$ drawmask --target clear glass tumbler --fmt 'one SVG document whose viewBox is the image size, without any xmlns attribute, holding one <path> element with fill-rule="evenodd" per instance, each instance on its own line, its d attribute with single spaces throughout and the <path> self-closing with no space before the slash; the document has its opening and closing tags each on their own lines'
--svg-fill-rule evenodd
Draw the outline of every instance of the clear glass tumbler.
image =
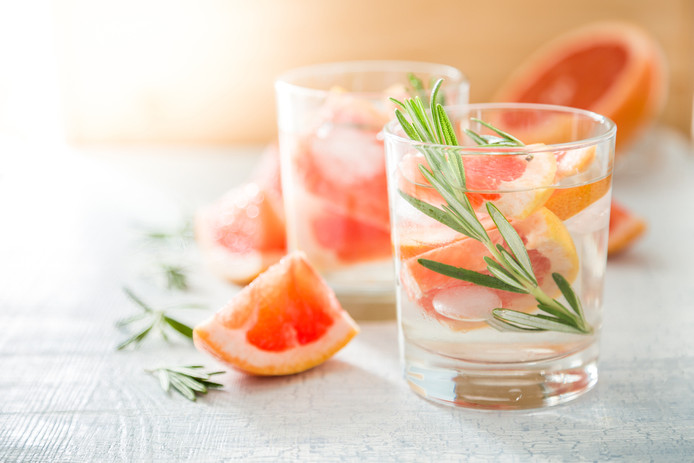
<svg viewBox="0 0 694 463">
<path fill-rule="evenodd" d="M 596 385 L 603 285 L 605 271 L 616 126 L 612 121 L 595 113 L 566 107 L 530 104 L 490 103 L 446 108 L 460 147 L 412 141 L 395 119 L 385 127 L 392 232 L 397 280 L 397 304 L 401 349 L 406 379 L 414 391 L 432 401 L 463 407 L 491 409 L 518 409 L 548 406 L 572 399 Z M 504 138 L 508 133 L 523 143 Z"/>
<path fill-rule="evenodd" d="M 324 64 L 296 69 L 281 75 L 276 82 L 276 91 L 283 189 L 285 202 L 288 246 L 290 250 L 301 249 L 326 279 L 349 311 L 349 304 L 376 303 L 384 302 L 392 305 L 394 300 L 394 284 L 384 148 L 382 128 L 393 116 L 394 106 L 389 97 L 403 98 L 420 94 L 425 97 L 436 78 L 445 78 L 447 83 L 442 91 L 446 102 L 452 104 L 468 103 L 468 82 L 459 70 L 448 66 L 428 63 L 393 61 L 362 61 Z"/>
</svg>

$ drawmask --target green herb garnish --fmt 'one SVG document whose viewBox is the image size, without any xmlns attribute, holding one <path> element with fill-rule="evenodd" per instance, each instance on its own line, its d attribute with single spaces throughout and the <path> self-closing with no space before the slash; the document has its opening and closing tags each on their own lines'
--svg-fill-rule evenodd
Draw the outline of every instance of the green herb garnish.
<svg viewBox="0 0 694 463">
<path fill-rule="evenodd" d="M 186 304 L 159 310 L 155 310 L 145 303 L 128 288 L 123 288 L 128 298 L 141 308 L 142 312 L 118 321 L 115 326 L 123 328 L 136 324 L 139 328 L 126 339 L 117 346 L 117 350 L 122 350 L 129 346 L 137 347 L 147 336 L 153 332 L 159 332 L 163 339 L 168 342 L 169 341 L 167 330 L 172 329 L 179 333 L 187 338 L 192 339 L 193 328 L 169 316 L 166 312 L 171 309 L 198 308 L 204 308 L 196 304 Z"/>
<path fill-rule="evenodd" d="M 203 366 L 199 365 L 190 365 L 192 366 L 170 367 L 164 367 L 146 371 L 158 377 L 161 387 L 165 392 L 169 392 L 172 386 L 178 392 L 190 401 L 196 401 L 196 394 L 206 394 L 210 388 L 214 389 L 223 388 L 222 384 L 217 383 L 210 381 L 211 376 L 225 373 L 224 371 L 202 372 Z"/>
<path fill-rule="evenodd" d="M 472 207 L 467 196 L 465 171 L 461 157 L 455 148 L 459 146 L 454 129 L 442 105 L 436 102 L 443 79 L 439 79 L 433 88 L 427 109 L 419 95 L 401 102 L 391 98 L 407 115 L 409 121 L 400 109 L 395 109 L 395 114 L 404 131 L 412 140 L 446 146 L 417 146 L 424 156 L 430 168 L 419 165 L 421 173 L 447 203 L 441 209 L 400 191 L 400 195 L 419 211 L 461 233 L 484 244 L 492 256 L 484 258 L 489 275 L 425 259 L 417 260 L 421 265 L 438 273 L 485 287 L 518 293 L 532 295 L 538 303 L 537 308 L 544 313 L 530 314 L 509 309 L 497 308 L 492 311 L 493 318 L 487 321 L 495 329 L 515 331 L 556 331 L 578 334 L 590 334 L 594 331 L 585 319 L 580 301 L 565 278 L 556 272 L 551 275 L 570 307 L 548 296 L 539 285 L 533 270 L 527 250 L 521 238 L 506 218 L 491 201 L 486 204 L 487 210 L 508 248 L 493 243 Z M 480 135 L 470 130 L 464 131 L 479 146 L 524 146 L 520 140 L 478 119 L 473 119 L 494 131 L 497 135 Z"/>
<path fill-rule="evenodd" d="M 187 276 L 185 267 L 181 266 L 162 262 L 159 264 L 166 281 L 166 285 L 168 289 L 176 289 L 181 291 L 185 291 L 189 288 Z"/>
</svg>

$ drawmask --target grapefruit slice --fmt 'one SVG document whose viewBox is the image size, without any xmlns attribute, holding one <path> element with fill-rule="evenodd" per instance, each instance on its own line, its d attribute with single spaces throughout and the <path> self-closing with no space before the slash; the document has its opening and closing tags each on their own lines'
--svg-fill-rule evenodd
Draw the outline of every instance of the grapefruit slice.
<svg viewBox="0 0 694 463">
<path fill-rule="evenodd" d="M 215 274 L 233 283 L 241 285 L 246 284 L 286 254 L 286 238 L 278 143 L 272 143 L 265 148 L 247 183 L 231 190 L 216 201 L 198 209 L 194 219 L 195 236 L 204 260 Z"/>
<path fill-rule="evenodd" d="M 517 310 L 531 310 L 537 305 L 531 296 L 487 288 L 483 288 L 484 295 L 474 288 L 474 284 L 446 276 L 428 269 L 419 263 L 417 259 L 427 259 L 487 274 L 483 257 L 491 255 L 483 244 L 470 238 L 464 237 L 456 241 L 433 249 L 424 248 L 424 252 L 402 261 L 401 281 L 409 298 L 419 304 L 431 316 L 447 323 L 454 329 L 468 329 L 485 325 L 477 322 L 483 312 L 490 316 L 492 309 L 501 307 Z M 555 272 L 561 273 L 570 283 L 576 278 L 579 266 L 578 258 L 574 244 L 568 231 L 559 218 L 546 208 L 541 208 L 525 219 L 513 222 L 514 227 L 525 242 L 534 272 L 542 289 L 552 298 L 560 292 L 550 275 Z M 490 304 L 483 307 L 476 303 L 465 303 L 466 309 L 460 309 L 459 300 L 474 294 Z M 497 229 L 493 226 L 486 229 L 494 243 L 501 243 L 502 239 Z M 465 315 L 464 310 L 471 312 Z M 456 317 L 451 316 L 457 312 Z"/>
<path fill-rule="evenodd" d="M 608 117 L 618 125 L 617 142 L 618 149 L 625 145 L 654 118 L 663 105 L 666 93 L 665 62 L 660 47 L 648 33 L 631 24 L 618 21 L 607 21 L 588 25 L 569 32 L 549 42 L 526 60 L 501 86 L 493 97 L 494 101 L 556 104 L 590 110 Z M 507 127 L 508 131 L 521 138 L 512 128 Z"/>
<path fill-rule="evenodd" d="M 543 205 L 552 193 L 552 188 L 534 188 L 538 185 L 553 185 L 558 165 L 553 152 L 540 152 L 529 156 L 515 154 L 473 155 L 463 155 L 463 164 L 467 180 L 466 187 L 471 191 L 466 194 L 473 208 L 480 213 L 485 213 L 485 204 L 491 200 L 508 219 L 522 219 L 527 217 Z M 445 201 L 420 172 L 419 164 L 429 169 L 427 161 L 421 153 L 405 156 L 401 162 L 399 185 L 400 189 L 410 195 L 434 205 L 441 205 Z M 508 149 L 509 153 L 518 153 L 518 148 Z M 500 148 L 500 154 L 507 149 Z"/>
<path fill-rule="evenodd" d="M 282 209 L 272 197 L 275 193 L 264 189 L 255 183 L 247 183 L 231 190 L 215 202 L 199 209 L 194 217 L 194 227 L 195 237 L 204 260 L 212 271 L 231 282 L 241 285 L 246 284 L 286 254 L 286 236 Z"/>
<path fill-rule="evenodd" d="M 613 256 L 625 250 L 629 247 L 640 237 L 645 233 L 647 226 L 646 221 L 635 215 L 625 207 L 613 200 L 611 204 L 609 227 L 608 248 L 608 256 Z"/>
<path fill-rule="evenodd" d="M 209 319 L 194 328 L 193 337 L 196 347 L 211 354 L 221 361 L 244 372 L 259 375 L 287 375 L 301 372 L 323 363 L 348 343 L 358 332 L 357 325 L 341 306 L 332 290 L 307 261 L 302 253 L 297 252 L 289 255 L 263 273 L 233 297 L 230 302 Z"/>
<path fill-rule="evenodd" d="M 568 188 L 559 188 L 555 190 L 545 204 L 545 207 L 552 211 L 559 219 L 564 220 L 569 219 L 589 206 L 605 195 L 610 189 L 612 179 L 611 175 L 592 183 Z"/>
</svg>

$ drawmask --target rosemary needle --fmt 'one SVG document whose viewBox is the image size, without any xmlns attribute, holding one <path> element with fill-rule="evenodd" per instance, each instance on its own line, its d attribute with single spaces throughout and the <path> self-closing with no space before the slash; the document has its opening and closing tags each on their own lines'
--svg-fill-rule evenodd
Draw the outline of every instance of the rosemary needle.
<svg viewBox="0 0 694 463">
<path fill-rule="evenodd" d="M 117 346 L 117 350 L 122 350 L 130 346 L 137 347 L 147 336 L 153 332 L 158 332 L 168 342 L 168 337 L 167 330 L 172 329 L 187 338 L 192 339 L 193 329 L 189 326 L 170 316 L 167 312 L 168 309 L 155 310 L 143 301 L 128 288 L 123 288 L 123 290 L 131 301 L 141 308 L 142 312 L 120 320 L 115 325 L 124 328 L 137 325 L 138 329 Z M 201 305 L 191 304 L 186 304 L 170 308 L 172 309 L 195 308 L 201 308 Z"/>
<path fill-rule="evenodd" d="M 202 365 L 188 365 L 190 366 L 168 367 L 163 367 L 145 371 L 159 378 L 160 387 L 166 392 L 169 392 L 172 388 L 191 401 L 196 401 L 197 394 L 206 394 L 209 389 L 218 389 L 223 387 L 223 385 L 210 380 L 212 376 L 225 373 L 224 371 L 205 372 Z"/>
</svg>

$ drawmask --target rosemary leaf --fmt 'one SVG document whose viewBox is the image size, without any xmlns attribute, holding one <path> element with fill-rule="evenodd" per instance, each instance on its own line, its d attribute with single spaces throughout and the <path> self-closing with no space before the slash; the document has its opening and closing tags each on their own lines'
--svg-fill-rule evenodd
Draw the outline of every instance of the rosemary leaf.
<svg viewBox="0 0 694 463">
<path fill-rule="evenodd" d="M 195 380 L 189 376 L 180 374 L 178 373 L 172 372 L 171 375 L 172 378 L 175 378 L 184 384 L 190 389 L 197 392 L 206 393 L 208 389 L 200 382 Z"/>
<path fill-rule="evenodd" d="M 178 332 L 183 335 L 187 337 L 192 339 L 193 335 L 193 329 L 189 326 L 182 323 L 168 316 L 164 315 L 163 314 L 163 318 L 166 323 Z"/>
<path fill-rule="evenodd" d="M 489 142 L 481 136 L 469 129 L 465 129 L 465 133 L 474 141 L 479 145 L 483 146 L 487 144 Z"/>
<path fill-rule="evenodd" d="M 128 288 L 123 286 L 123 290 L 129 298 L 147 312 L 152 312 L 153 310 L 138 297 Z"/>
<path fill-rule="evenodd" d="M 169 367 L 168 370 L 177 373 L 181 374 L 202 380 L 210 380 L 210 374 L 200 370 L 201 368 L 177 367 Z"/>
<path fill-rule="evenodd" d="M 491 288 L 517 293 L 528 293 L 524 289 L 508 284 L 494 277 L 467 269 L 453 266 L 436 261 L 425 259 L 419 259 L 418 262 L 423 266 L 428 269 L 447 276 L 479 285 Z"/>
<path fill-rule="evenodd" d="M 520 140 L 508 133 L 499 129 L 496 127 L 478 118 L 471 118 L 471 120 L 481 124 L 486 127 L 498 134 L 502 138 L 512 144 L 512 146 L 526 146 Z"/>
<path fill-rule="evenodd" d="M 484 256 L 483 259 L 487 264 L 487 268 L 490 273 L 497 278 L 512 287 L 517 288 L 518 292 L 525 293 L 529 293 L 523 286 L 513 275 L 510 271 L 507 270 L 499 263 L 487 256 Z"/>
<path fill-rule="evenodd" d="M 395 113 L 398 120 L 406 134 L 412 139 L 418 141 L 422 141 L 415 129 L 413 127 L 405 118 L 399 110 L 396 110 Z M 396 101 L 398 100 L 393 100 Z"/>
<path fill-rule="evenodd" d="M 399 193 L 406 201 L 421 212 L 430 217 L 465 235 L 469 236 L 464 229 L 462 229 L 454 219 L 441 210 L 436 207 L 418 199 L 400 190 Z"/>
<path fill-rule="evenodd" d="M 527 281 L 536 286 L 538 283 L 533 273 L 529 272 L 519 264 L 513 255 L 505 248 L 501 244 L 497 244 L 497 249 L 499 253 L 498 257 L 501 262 L 519 275 L 526 279 Z"/>
<path fill-rule="evenodd" d="M 566 323 L 571 325 L 579 329 L 579 327 L 574 317 L 561 305 L 557 303 L 556 305 L 541 303 L 539 303 L 537 308 L 547 313 L 565 321 Z"/>
<path fill-rule="evenodd" d="M 215 389 L 222 388 L 225 386 L 222 384 L 209 381 L 202 381 L 202 385 L 203 383 L 208 389 L 213 388 Z"/>
<path fill-rule="evenodd" d="M 165 370 L 160 370 L 156 373 L 160 381 L 160 385 L 162 389 L 167 393 L 170 389 L 171 385 L 168 372 Z"/>
<path fill-rule="evenodd" d="M 443 133 L 443 128 L 441 124 L 440 118 L 436 116 L 437 111 L 436 108 L 438 101 L 438 93 L 441 87 L 443 80 L 438 80 L 434 85 L 432 90 L 432 94 L 430 100 L 430 112 L 432 116 L 434 131 L 436 138 L 436 142 L 439 144 L 445 144 Z"/>
<path fill-rule="evenodd" d="M 586 334 L 578 329 L 565 323 L 560 319 L 544 316 L 540 314 L 530 314 L 508 309 L 494 309 L 492 312 L 494 317 L 499 320 L 514 324 L 521 327 L 533 328 L 548 331 L 555 331 L 576 334 Z"/>
<path fill-rule="evenodd" d="M 158 332 L 167 343 L 169 340 L 167 329 L 172 329 L 189 339 L 192 339 L 193 328 L 173 318 L 167 314 L 166 310 L 155 310 L 145 303 L 130 290 L 127 288 L 123 288 L 128 297 L 140 307 L 144 312 L 123 319 L 116 322 L 116 327 L 123 328 L 135 323 L 144 325 L 144 328 L 139 328 L 138 331 L 116 346 L 116 350 L 122 350 L 126 347 L 131 346 L 136 346 L 153 331 Z M 170 309 L 196 308 L 200 308 L 200 304 L 184 304 L 172 307 Z"/>
<path fill-rule="evenodd" d="M 566 300 L 575 313 L 579 318 L 583 318 L 584 316 L 582 308 L 580 301 L 570 286 L 568 282 L 561 274 L 557 273 L 553 273 L 552 276 L 559 289 Z"/>
<path fill-rule="evenodd" d="M 525 333 L 532 332 L 545 331 L 545 330 L 534 328 L 530 328 L 518 326 L 512 323 L 505 321 L 493 317 L 487 320 L 487 322 L 491 327 L 496 329 L 499 331 L 508 331 Z"/>
<path fill-rule="evenodd" d="M 122 350 L 131 345 L 136 345 L 140 343 L 147 335 L 153 329 L 154 325 L 149 325 L 140 331 L 125 340 L 116 346 L 116 350 Z"/>
<path fill-rule="evenodd" d="M 181 394 L 186 398 L 191 401 L 196 401 L 195 392 L 192 390 L 184 383 L 179 379 L 179 377 L 173 374 L 169 374 L 170 381 L 173 387 Z"/>
<path fill-rule="evenodd" d="M 520 265 L 524 268 L 526 273 L 530 275 L 534 274 L 528 253 L 522 240 L 514 228 L 505 217 L 493 203 L 489 202 L 487 206 L 488 213 L 496 225 L 501 235 L 511 250 Z"/>
<path fill-rule="evenodd" d="M 442 106 L 440 104 L 436 106 L 436 113 L 443 131 L 445 144 L 452 146 L 457 146 L 458 144 L 454 129 L 451 124 Z"/>
<path fill-rule="evenodd" d="M 145 371 L 158 376 L 161 388 L 167 393 L 172 386 L 179 393 L 189 400 L 196 401 L 196 394 L 206 394 L 209 389 L 218 389 L 224 387 L 222 384 L 209 381 L 210 376 L 225 373 L 221 371 L 208 372 L 202 371 L 203 367 L 199 365 L 190 365 L 192 366 L 170 367 L 159 368 Z"/>
</svg>

